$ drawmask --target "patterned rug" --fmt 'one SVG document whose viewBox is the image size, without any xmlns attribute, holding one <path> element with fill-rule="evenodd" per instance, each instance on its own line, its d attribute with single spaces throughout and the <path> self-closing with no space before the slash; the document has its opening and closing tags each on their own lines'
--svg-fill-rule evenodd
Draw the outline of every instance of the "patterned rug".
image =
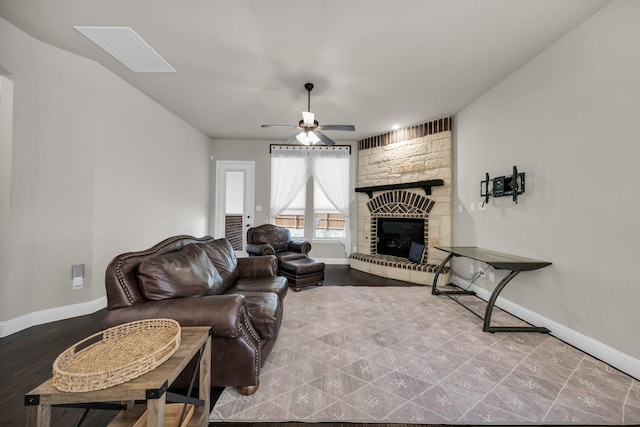
<svg viewBox="0 0 640 427">
<path fill-rule="evenodd" d="M 425 423 L 440 424 L 464 423 L 521 424 L 541 423 L 554 424 L 631 424 L 640 422 L 640 385 L 632 378 L 548 335 L 533 333 L 483 333 L 480 320 L 446 297 L 431 296 L 429 287 L 372 287 L 326 286 L 288 293 L 285 299 L 284 319 L 277 343 L 261 374 L 259 390 L 253 396 L 242 396 L 232 388 L 225 389 L 216 403 L 210 417 L 210 421 L 247 422 L 265 421 Z M 491 322 L 495 325 L 512 325 L 523 323 L 496 308 Z M 483 312 L 484 302 L 474 297 L 465 296 L 465 301 L 477 305 L 476 310 Z"/>
</svg>

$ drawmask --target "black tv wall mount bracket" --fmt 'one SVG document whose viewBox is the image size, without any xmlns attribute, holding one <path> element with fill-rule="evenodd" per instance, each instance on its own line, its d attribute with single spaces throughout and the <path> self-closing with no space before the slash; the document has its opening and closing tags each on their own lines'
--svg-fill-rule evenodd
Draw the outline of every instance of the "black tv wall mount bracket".
<svg viewBox="0 0 640 427">
<path fill-rule="evenodd" d="M 519 172 L 514 164 L 512 174 L 508 176 L 501 176 L 490 179 L 489 174 L 486 172 L 485 180 L 480 182 L 481 186 L 480 192 L 481 197 L 484 197 L 484 204 L 488 203 L 490 196 L 497 197 L 512 196 L 513 202 L 517 204 L 518 195 L 525 193 L 525 172 Z"/>
</svg>

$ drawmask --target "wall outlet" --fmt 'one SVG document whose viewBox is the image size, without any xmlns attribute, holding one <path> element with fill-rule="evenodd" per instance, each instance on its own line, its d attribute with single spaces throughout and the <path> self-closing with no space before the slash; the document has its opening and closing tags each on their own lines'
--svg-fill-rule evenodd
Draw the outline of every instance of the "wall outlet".
<svg viewBox="0 0 640 427">
<path fill-rule="evenodd" d="M 473 203 L 470 203 L 470 211 L 473 211 L 471 212 L 475 211 L 475 203 L 471 202 Z"/>
<path fill-rule="evenodd" d="M 486 209 L 486 204 L 483 200 L 483 202 L 479 202 L 478 205 L 478 210 L 483 211 Z"/>
<path fill-rule="evenodd" d="M 495 276 L 494 272 L 489 272 L 489 279 L 491 282 L 495 282 Z"/>
<path fill-rule="evenodd" d="M 469 265 L 469 270 L 470 274 L 473 274 L 475 272 L 474 265 Z"/>
<path fill-rule="evenodd" d="M 487 273 L 486 269 L 484 270 L 482 270 L 481 273 L 481 277 L 486 279 L 487 277 Z"/>
</svg>

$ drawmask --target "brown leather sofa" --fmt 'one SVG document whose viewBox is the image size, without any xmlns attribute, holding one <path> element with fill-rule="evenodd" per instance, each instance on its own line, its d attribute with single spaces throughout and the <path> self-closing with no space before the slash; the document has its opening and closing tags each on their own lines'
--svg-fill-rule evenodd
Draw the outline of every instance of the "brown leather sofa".
<svg viewBox="0 0 640 427">
<path fill-rule="evenodd" d="M 307 240 L 292 240 L 289 229 L 271 224 L 264 224 L 247 230 L 247 252 L 251 255 L 257 256 L 262 255 L 275 255 L 278 260 L 278 273 L 286 277 L 290 286 L 296 291 L 300 291 L 302 286 L 314 285 L 319 286 L 323 285 L 325 263 L 307 257 L 312 245 Z"/>
<path fill-rule="evenodd" d="M 277 261 L 274 255 L 244 258 L 237 258 L 228 240 L 210 237 L 175 236 L 167 239 L 146 250 L 126 253 L 116 256 L 107 267 L 105 283 L 109 309 L 102 325 L 106 328 L 131 321 L 149 318 L 169 318 L 177 320 L 182 326 L 212 326 L 211 387 L 236 386 L 241 394 L 250 395 L 258 389 L 260 371 L 275 343 L 282 320 L 283 300 L 287 291 L 287 280 L 277 274 Z"/>
</svg>

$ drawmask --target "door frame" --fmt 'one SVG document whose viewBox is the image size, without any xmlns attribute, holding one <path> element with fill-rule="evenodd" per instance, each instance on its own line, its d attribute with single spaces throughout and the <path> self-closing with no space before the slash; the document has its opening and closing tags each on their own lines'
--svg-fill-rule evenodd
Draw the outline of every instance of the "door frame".
<svg viewBox="0 0 640 427">
<path fill-rule="evenodd" d="M 244 187 L 245 194 L 244 201 L 243 225 L 242 241 L 243 239 L 242 251 L 237 252 L 238 255 L 248 255 L 244 249 L 246 246 L 246 229 L 253 225 L 255 214 L 254 203 L 255 205 L 255 161 L 246 161 L 216 160 L 216 167 L 215 206 L 214 229 L 215 237 L 220 238 L 225 236 L 225 221 L 224 221 L 226 210 L 226 172 L 245 172 Z"/>
</svg>

